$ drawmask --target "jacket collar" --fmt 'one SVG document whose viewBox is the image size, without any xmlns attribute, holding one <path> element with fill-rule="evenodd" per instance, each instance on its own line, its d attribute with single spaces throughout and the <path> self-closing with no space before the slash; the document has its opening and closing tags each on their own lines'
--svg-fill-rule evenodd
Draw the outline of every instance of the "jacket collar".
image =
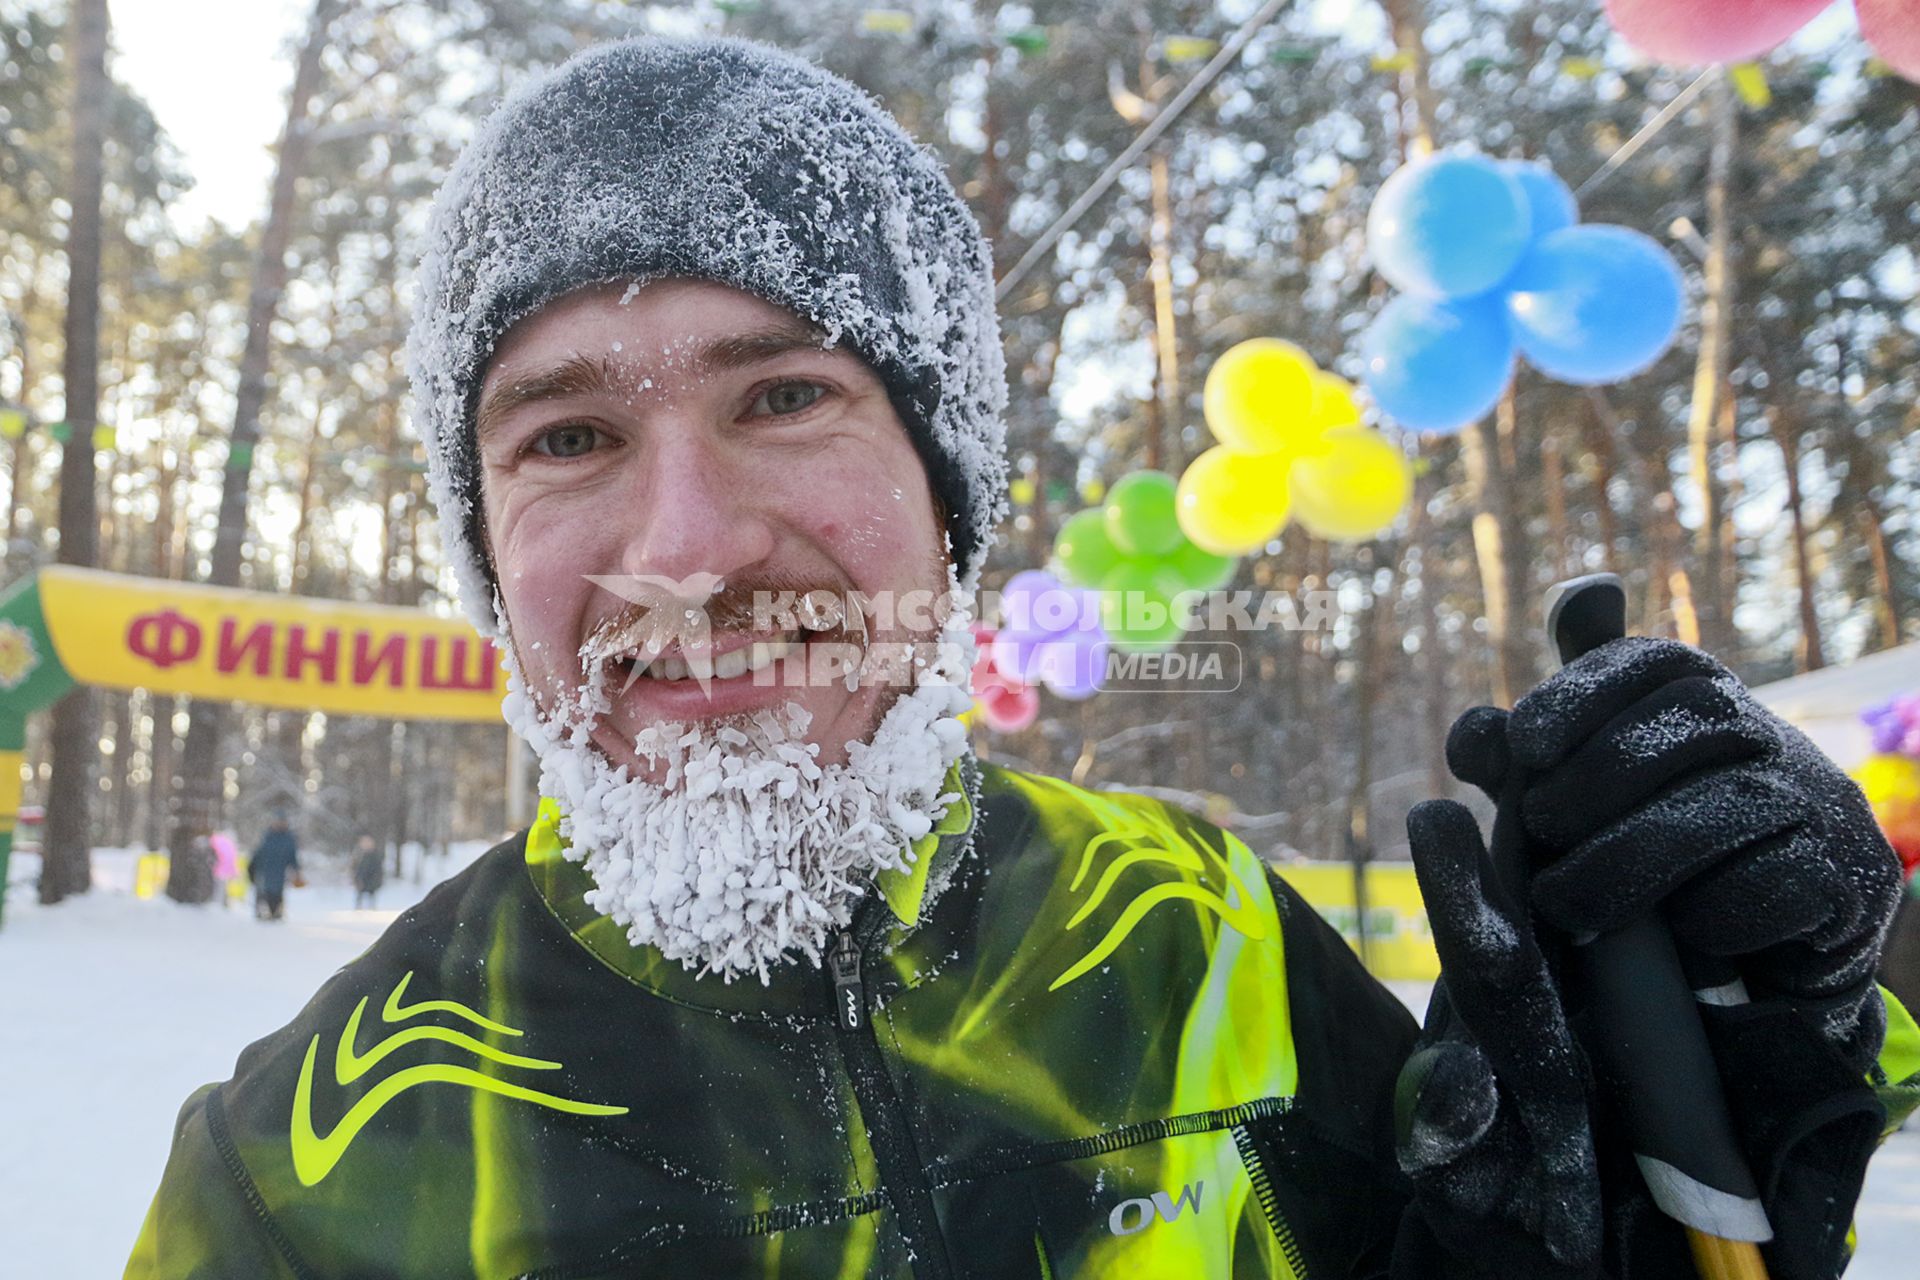
<svg viewBox="0 0 1920 1280">
<path fill-rule="evenodd" d="M 727 982 L 713 975 L 702 976 L 663 956 L 654 946 L 629 943 L 623 926 L 587 905 L 586 895 L 595 886 L 583 863 L 569 859 L 559 829 L 561 810 L 555 799 L 543 798 L 526 839 L 524 860 L 539 897 L 572 937 L 604 965 L 663 999 L 707 1012 L 767 1018 L 824 1016 L 826 1010 L 824 970 L 805 959 L 790 960 L 772 969 L 764 986 L 754 975 Z M 913 856 L 904 869 L 882 871 L 875 884 L 889 911 L 889 948 L 899 945 L 932 915 L 942 888 L 969 847 L 977 820 L 980 770 L 969 753 L 951 766 L 942 788 L 957 796 L 932 829 L 911 845 Z"/>
</svg>

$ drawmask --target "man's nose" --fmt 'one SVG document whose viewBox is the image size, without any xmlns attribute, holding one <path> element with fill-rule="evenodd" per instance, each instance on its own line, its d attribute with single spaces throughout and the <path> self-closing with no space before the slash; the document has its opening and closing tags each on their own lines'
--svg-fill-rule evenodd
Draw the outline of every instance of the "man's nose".
<svg viewBox="0 0 1920 1280">
<path fill-rule="evenodd" d="M 773 530 L 758 502 L 768 489 L 768 478 L 746 475 L 722 443 L 693 432 L 663 431 L 647 458 L 646 473 L 636 488 L 621 565 L 625 572 L 683 579 L 699 572 L 727 576 L 767 558 L 774 548 Z"/>
</svg>

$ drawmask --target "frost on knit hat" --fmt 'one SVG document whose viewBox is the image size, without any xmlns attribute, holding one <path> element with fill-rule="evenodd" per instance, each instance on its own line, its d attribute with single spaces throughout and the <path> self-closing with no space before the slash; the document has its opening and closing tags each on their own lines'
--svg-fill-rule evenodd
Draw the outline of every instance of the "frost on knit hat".
<svg viewBox="0 0 1920 1280">
<path fill-rule="evenodd" d="M 491 116 L 451 171 L 432 212 L 408 351 L 415 419 L 428 451 L 430 488 L 467 610 L 485 635 L 498 630 L 495 580 L 486 550 L 474 421 L 479 389 L 495 344 L 510 326 L 565 292 L 594 283 L 690 276 L 733 286 L 801 315 L 864 359 L 880 375 L 948 513 L 948 531 L 960 581 L 973 588 L 1005 503 L 1004 370 L 987 245 L 934 155 L 913 142 L 877 102 L 853 85 L 794 56 L 746 41 L 642 38 L 593 48 L 519 89 Z"/>
</svg>

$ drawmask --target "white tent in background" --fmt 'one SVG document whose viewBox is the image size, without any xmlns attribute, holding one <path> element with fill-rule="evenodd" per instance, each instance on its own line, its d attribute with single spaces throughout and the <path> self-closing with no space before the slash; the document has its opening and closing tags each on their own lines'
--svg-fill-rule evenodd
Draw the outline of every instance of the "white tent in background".
<svg viewBox="0 0 1920 1280">
<path fill-rule="evenodd" d="M 1830 667 L 1757 687 L 1753 691 L 1759 701 L 1802 730 L 1818 746 L 1844 768 L 1852 770 L 1872 753 L 1870 732 L 1859 716 L 1867 709 L 1902 694 L 1920 691 L 1920 641 L 1870 655 L 1845 665 Z"/>
</svg>

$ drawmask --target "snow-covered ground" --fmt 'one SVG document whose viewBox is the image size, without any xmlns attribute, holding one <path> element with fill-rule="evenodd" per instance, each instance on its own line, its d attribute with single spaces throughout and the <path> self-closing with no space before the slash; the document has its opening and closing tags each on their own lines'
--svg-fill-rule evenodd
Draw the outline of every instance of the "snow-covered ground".
<svg viewBox="0 0 1920 1280">
<path fill-rule="evenodd" d="M 380 910 L 355 912 L 345 885 L 320 884 L 289 893 L 288 920 L 275 926 L 256 922 L 249 909 L 191 908 L 133 898 L 131 856 L 104 850 L 96 862 L 96 892 L 51 909 L 39 908 L 22 878 L 32 871 L 26 860 L 16 863 L 0 943 L 0 1253 L 6 1276 L 91 1278 L 118 1276 L 164 1165 L 177 1106 L 199 1084 L 225 1078 L 242 1046 L 286 1022 L 327 976 L 362 950 L 425 886 L 392 882 L 382 891 Z M 1854 1280 L 1890 1280 L 1909 1275 L 1920 1250 L 1920 1131 L 1897 1134 L 1875 1163 L 1859 1215 L 1861 1252 L 1848 1274 Z M 432 876 L 448 875 L 480 851 L 477 845 L 427 865 Z M 1397 993 L 1418 1009 L 1426 992 L 1410 986 Z"/>
</svg>

